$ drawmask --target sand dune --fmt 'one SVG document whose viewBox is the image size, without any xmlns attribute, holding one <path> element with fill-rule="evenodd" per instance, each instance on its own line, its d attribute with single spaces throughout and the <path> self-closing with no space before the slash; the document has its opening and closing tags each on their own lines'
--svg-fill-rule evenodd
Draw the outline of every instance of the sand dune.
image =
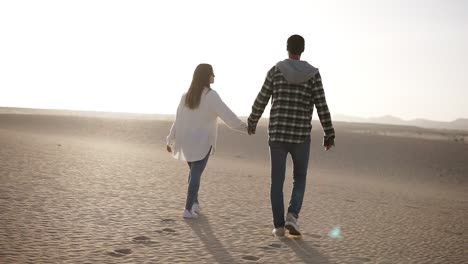
<svg viewBox="0 0 468 264">
<path fill-rule="evenodd" d="M 200 199 L 204 210 L 199 220 L 187 221 L 181 218 L 186 193 L 187 165 L 171 158 L 165 151 L 165 139 L 171 122 L 140 118 L 107 118 L 103 117 L 14 114 L 0 114 L 0 263 L 466 263 L 468 235 L 468 143 L 450 139 L 458 132 L 408 129 L 403 127 L 337 123 L 337 148 L 325 153 L 320 146 L 322 133 L 319 126 L 315 124 L 306 196 L 299 222 L 304 234 L 302 239 L 279 239 L 271 236 L 271 216 L 269 200 L 269 161 L 265 126 L 261 127 L 253 138 L 220 126 L 217 154 L 211 157 L 202 181 Z M 291 187 L 290 168 L 284 196 L 289 197 Z M 448 140 L 434 139 L 426 135 L 442 133 Z M 339 237 L 329 235 L 340 228 Z"/>
</svg>

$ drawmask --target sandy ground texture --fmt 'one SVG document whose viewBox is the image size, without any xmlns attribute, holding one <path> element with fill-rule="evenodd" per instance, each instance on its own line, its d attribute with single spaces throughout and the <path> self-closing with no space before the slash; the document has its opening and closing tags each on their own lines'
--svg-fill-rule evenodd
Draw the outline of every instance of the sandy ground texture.
<svg viewBox="0 0 468 264">
<path fill-rule="evenodd" d="M 325 153 L 320 147 L 322 135 L 319 125 L 314 124 L 307 189 L 299 223 L 304 235 L 301 240 L 288 237 L 280 239 L 271 235 L 272 223 L 269 199 L 269 159 L 265 127 L 258 128 L 257 135 L 251 137 L 232 131 L 221 125 L 217 152 L 210 159 L 202 180 L 200 199 L 203 211 L 199 219 L 186 221 L 181 217 L 186 196 L 188 168 L 185 163 L 172 159 L 165 151 L 165 139 L 171 123 L 167 121 L 67 116 L 0 114 L 0 263 L 388 263 L 466 263 L 468 252 L 468 146 L 464 141 L 436 140 L 423 136 L 428 130 L 398 128 L 399 136 L 393 136 L 395 127 L 337 123 L 337 148 Z M 289 198 L 292 182 L 290 160 L 284 196 Z"/>
</svg>

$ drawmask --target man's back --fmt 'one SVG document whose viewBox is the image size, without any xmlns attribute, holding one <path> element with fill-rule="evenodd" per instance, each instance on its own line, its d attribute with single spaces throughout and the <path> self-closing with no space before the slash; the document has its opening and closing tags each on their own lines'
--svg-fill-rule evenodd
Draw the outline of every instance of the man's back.
<svg viewBox="0 0 468 264">
<path fill-rule="evenodd" d="M 320 75 L 319 70 L 305 61 L 287 59 L 280 62 L 270 69 L 265 80 L 265 82 L 252 108 L 252 112 L 249 118 L 249 126 L 255 127 L 264 110 L 271 96 L 272 104 L 270 114 L 269 131 L 270 141 L 292 143 L 300 143 L 310 137 L 311 123 L 314 105 L 316 106 L 326 137 L 334 136 L 334 131 L 326 102 Z"/>
</svg>

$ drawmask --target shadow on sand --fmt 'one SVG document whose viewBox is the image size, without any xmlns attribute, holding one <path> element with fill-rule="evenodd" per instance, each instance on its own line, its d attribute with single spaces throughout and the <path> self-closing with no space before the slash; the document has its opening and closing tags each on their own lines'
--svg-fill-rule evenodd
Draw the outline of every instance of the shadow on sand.
<svg viewBox="0 0 468 264">
<path fill-rule="evenodd" d="M 244 262 L 239 259 L 235 259 L 214 234 L 208 219 L 206 216 L 200 215 L 196 221 L 186 221 L 198 237 L 208 251 L 214 258 L 217 263 L 235 263 Z M 299 238 L 289 238 L 286 237 L 278 239 L 294 252 L 303 263 L 324 264 L 330 264 L 331 262 L 311 245 L 307 242 Z"/>
<path fill-rule="evenodd" d="M 217 263 L 237 263 L 241 261 L 233 258 L 229 252 L 225 249 L 223 245 L 215 235 L 210 225 L 208 218 L 202 215 L 199 215 L 199 218 L 195 221 L 188 220 L 187 223 L 193 230 L 200 239 L 208 251 L 214 258 Z"/>
<path fill-rule="evenodd" d="M 329 264 L 331 263 L 328 258 L 327 258 L 320 253 L 311 245 L 307 242 L 300 238 L 291 238 L 283 237 L 278 239 L 285 244 L 294 251 L 297 256 L 305 263 L 316 264 Z"/>
</svg>

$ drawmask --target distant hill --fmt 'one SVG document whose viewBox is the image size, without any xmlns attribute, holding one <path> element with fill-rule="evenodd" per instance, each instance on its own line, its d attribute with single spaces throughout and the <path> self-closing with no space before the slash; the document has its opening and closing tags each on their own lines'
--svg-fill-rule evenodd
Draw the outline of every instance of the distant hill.
<svg viewBox="0 0 468 264">
<path fill-rule="evenodd" d="M 0 114 L 15 114 L 38 115 L 48 115 L 71 116 L 89 117 L 108 118 L 123 118 L 136 119 L 153 120 L 151 119 L 160 120 L 174 120 L 175 115 L 151 114 L 132 113 L 116 112 L 109 112 L 87 111 L 72 110 L 50 109 L 42 109 L 22 108 L 4 107 L 0 107 Z"/>
<path fill-rule="evenodd" d="M 440 129 L 461 130 L 468 131 L 468 119 L 464 118 L 460 118 L 450 122 L 444 122 L 422 119 L 404 120 L 394 116 L 388 115 L 380 117 L 364 118 L 337 114 L 339 115 L 333 115 L 333 121 L 341 121 L 353 123 L 362 123 L 383 124 L 407 126 L 412 126 L 433 129 Z M 125 113 L 113 112 L 102 112 L 88 111 L 66 110 L 44 109 L 17 108 L 11 107 L 0 107 L 0 114 L 26 114 L 49 115 L 85 116 L 89 116 L 109 118 L 121 118 L 144 119 L 169 120 L 174 120 L 175 115 L 151 114 Z M 266 125 L 268 122 L 268 118 L 263 118 L 259 123 Z M 243 120 L 247 120 L 247 117 L 239 117 Z"/>
<path fill-rule="evenodd" d="M 392 125 L 415 126 L 424 128 L 439 129 L 464 130 L 468 131 L 468 119 L 460 118 L 450 122 L 444 122 L 422 119 L 404 120 L 400 118 L 388 115 L 380 117 L 367 118 L 363 118 L 355 117 L 344 115 L 334 115 L 333 119 L 337 121 L 341 121 L 359 123 L 365 123 L 388 124 Z"/>
</svg>

